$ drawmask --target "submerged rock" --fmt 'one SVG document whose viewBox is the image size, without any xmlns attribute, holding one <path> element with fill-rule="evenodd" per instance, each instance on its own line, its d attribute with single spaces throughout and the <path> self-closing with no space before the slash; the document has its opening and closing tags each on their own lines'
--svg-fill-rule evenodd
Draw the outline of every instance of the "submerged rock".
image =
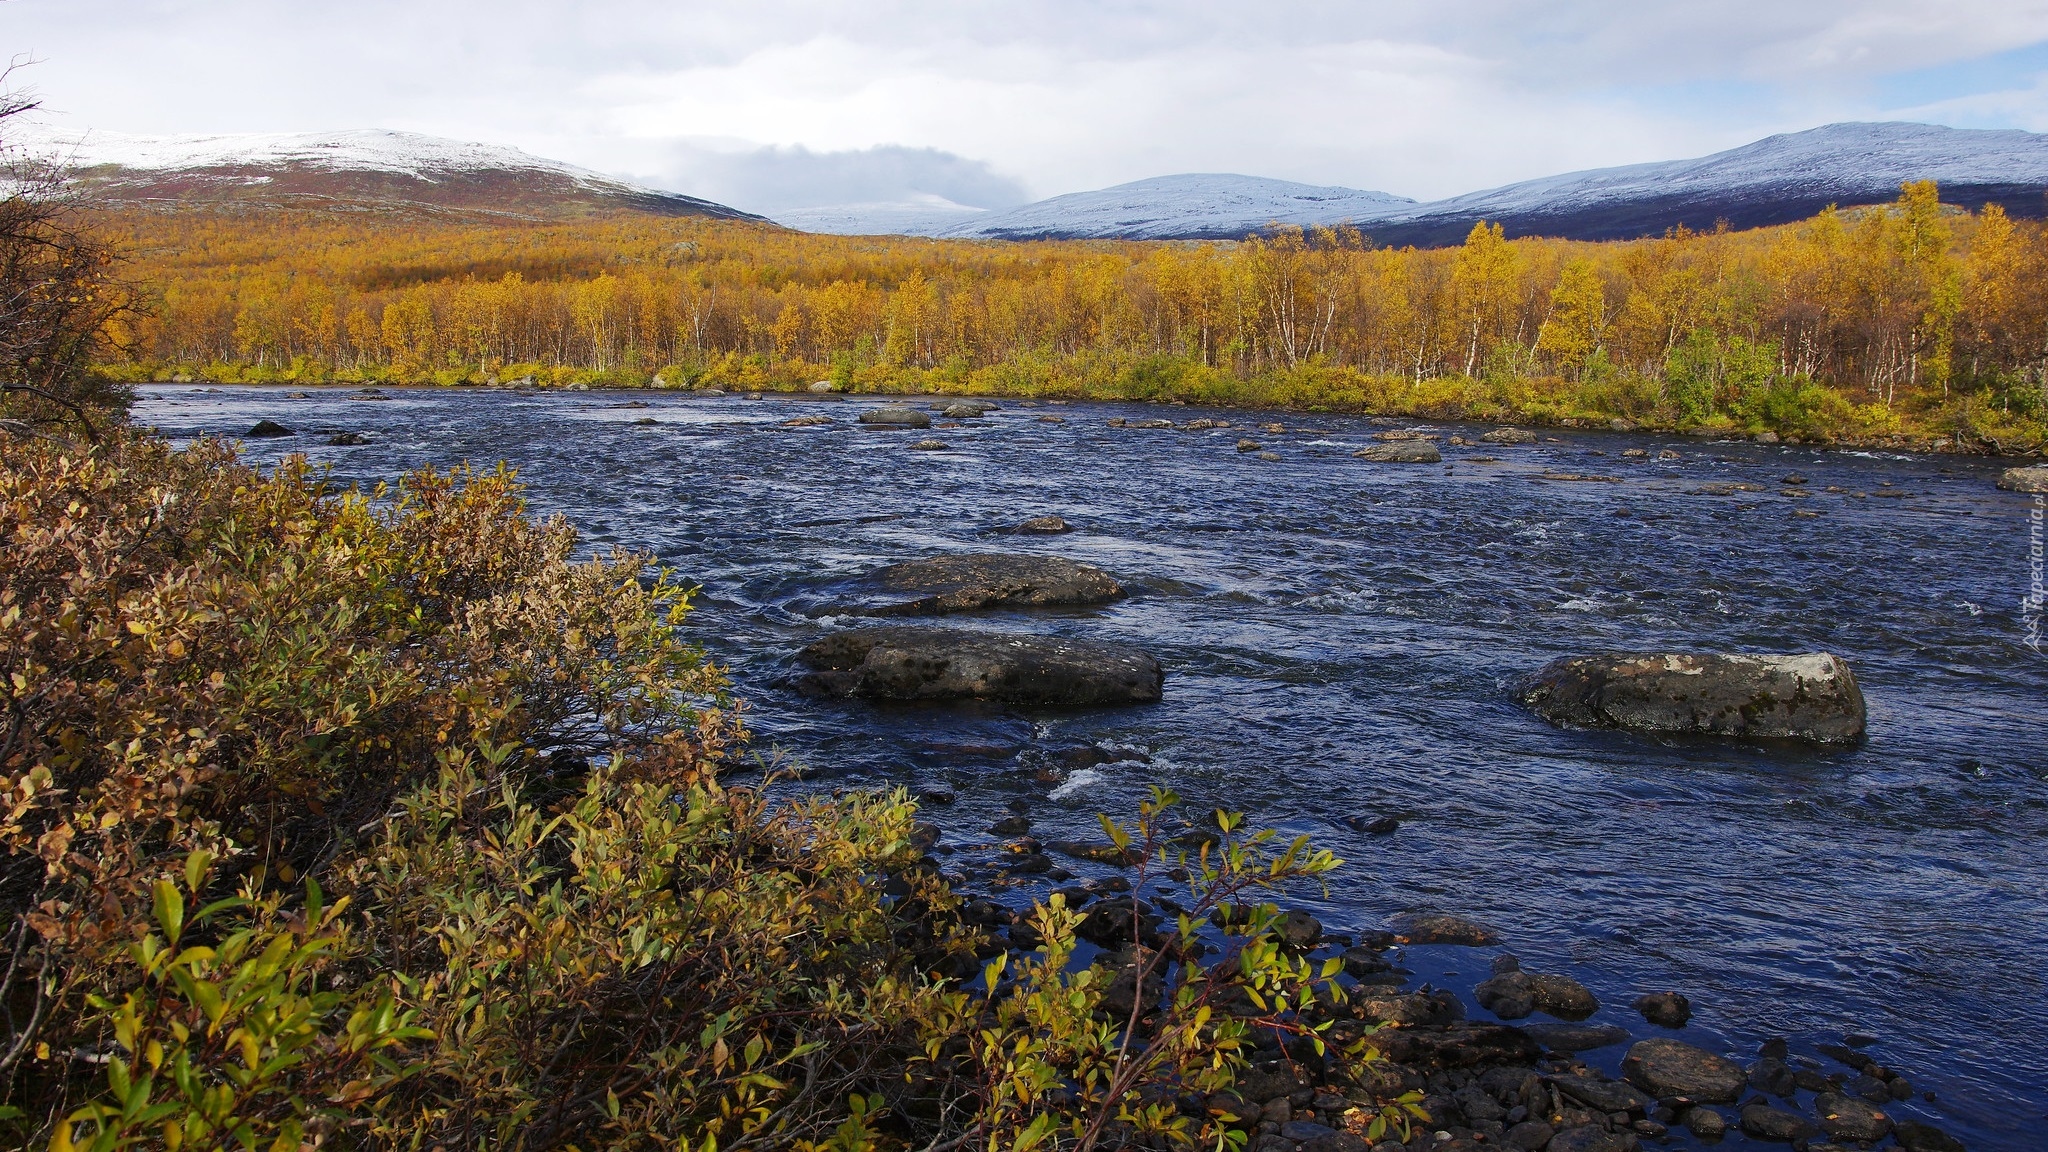
<svg viewBox="0 0 2048 1152">
<path fill-rule="evenodd" d="M 932 421 L 928 414 L 904 406 L 891 406 L 867 410 L 859 416 L 859 423 L 873 427 L 892 428 L 928 428 Z"/>
<path fill-rule="evenodd" d="M 1124 596 L 1124 589 L 1107 573 L 1098 567 L 1058 557 L 998 554 L 969 554 L 937 557 L 889 566 L 874 574 L 873 580 L 889 593 L 915 593 L 914 598 L 868 610 L 873 615 L 932 615 L 996 608 L 1086 606 L 1107 603 Z"/>
<path fill-rule="evenodd" d="M 363 446 L 372 442 L 367 437 L 358 433 L 346 431 L 341 431 L 333 434 L 327 439 L 326 444 L 330 446 Z"/>
<path fill-rule="evenodd" d="M 1568 658 L 1552 662 L 1523 685 L 1519 700 L 1553 723 L 1575 727 L 1610 727 L 1646 732 L 1696 733 L 1757 738 L 1792 738 L 1825 742 L 1853 741 L 1863 736 L 1866 719 L 1865 701 L 1847 664 L 1833 654 L 1749 655 L 1627 653 Z"/>
<path fill-rule="evenodd" d="M 2006 469 L 1997 482 L 1997 488 L 2025 493 L 2048 493 L 2048 465 L 2032 465 Z"/>
<path fill-rule="evenodd" d="M 1440 452 L 1434 444 L 1426 440 L 1404 440 L 1387 443 L 1376 444 L 1354 453 L 1354 457 L 1381 463 L 1440 463 L 1442 458 Z"/>
<path fill-rule="evenodd" d="M 1683 1028 L 1690 1019 L 1691 1007 L 1689 999 L 1676 991 L 1642 995 L 1633 1002 L 1633 1006 L 1648 1022 L 1671 1029 Z"/>
<path fill-rule="evenodd" d="M 1479 436 L 1480 441 L 1493 444 L 1520 445 L 1535 443 L 1538 438 L 1535 433 L 1517 427 L 1505 426 Z"/>
<path fill-rule="evenodd" d="M 1525 1026 L 1524 1031 L 1544 1047 L 1556 1052 L 1573 1053 L 1606 1047 L 1621 1043 L 1627 1039 L 1627 1032 L 1617 1026 L 1543 1022 Z"/>
<path fill-rule="evenodd" d="M 1072 526 L 1059 515 L 1044 515 L 1026 519 L 1016 524 L 996 529 L 999 534 L 1030 535 L 1062 534 L 1072 530 Z"/>
<path fill-rule="evenodd" d="M 805 694 L 910 701 L 974 698 L 1018 703 L 1082 706 L 1157 702 L 1163 691 L 1164 670 L 1156 659 L 1137 648 L 1119 644 L 1052 637 L 885 625 L 830 635 L 804 648 L 796 659 L 811 671 L 797 678 L 795 686 Z"/>
</svg>

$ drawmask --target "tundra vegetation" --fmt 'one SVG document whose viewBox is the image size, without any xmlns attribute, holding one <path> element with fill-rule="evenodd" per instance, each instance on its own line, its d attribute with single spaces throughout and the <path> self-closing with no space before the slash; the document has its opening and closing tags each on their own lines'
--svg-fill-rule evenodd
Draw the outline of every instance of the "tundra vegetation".
<svg viewBox="0 0 2048 1152">
<path fill-rule="evenodd" d="M 774 389 L 832 379 L 841 390 L 1118 398 L 1547 422 L 1624 419 L 1654 426 L 2022 450 L 2039 446 L 2048 412 L 2048 296 L 2029 288 L 2048 277 L 2048 228 L 1990 206 L 1975 214 L 1942 205 L 1935 185 L 1918 183 L 1889 205 L 1826 211 L 1804 223 L 1747 231 L 1675 229 L 1656 239 L 1594 243 L 1507 237 L 1498 225 L 1479 224 L 1459 248 L 1383 249 L 1355 230 L 1279 228 L 1237 243 L 983 242 L 808 235 L 755 225 L 632 217 L 559 224 L 291 211 L 124 210 L 103 222 L 130 252 L 153 307 L 118 330 L 127 353 L 117 371 L 128 380 L 566 384 Z"/>
<path fill-rule="evenodd" d="M 297 457 L 263 473 L 218 441 L 178 447 L 124 424 L 121 393 L 87 366 L 158 322 L 132 307 L 112 257 L 59 199 L 1 205 L 8 390 L 0 448 L 0 1129 L 11 1147 L 81 1148 L 996 1149 L 1241 1145 L 1247 1118 L 1206 1106 L 1232 1084 L 1260 1037 L 1375 1058 L 1362 1029 L 1334 1034 L 1338 968 L 1284 947 L 1268 892 L 1326 876 L 1339 862 L 1304 843 L 1249 832 L 1228 812 L 1190 822 L 1167 792 L 1104 832 L 1140 893 L 1180 887 L 1177 921 L 1161 925 L 1127 902 L 1128 945 L 1091 964 L 1076 940 L 1083 916 L 1054 897 L 1032 909 L 1035 950 L 993 947 L 930 866 L 913 806 L 901 792 L 811 796 L 745 755 L 747 732 L 724 679 L 685 634 L 689 594 L 636 554 L 578 557 L 573 530 L 529 515 L 508 472 L 420 471 L 374 493 L 337 489 Z M 1412 1097 L 1391 1096 L 1361 1121 L 1374 1136 L 1419 1114 Z"/>
</svg>

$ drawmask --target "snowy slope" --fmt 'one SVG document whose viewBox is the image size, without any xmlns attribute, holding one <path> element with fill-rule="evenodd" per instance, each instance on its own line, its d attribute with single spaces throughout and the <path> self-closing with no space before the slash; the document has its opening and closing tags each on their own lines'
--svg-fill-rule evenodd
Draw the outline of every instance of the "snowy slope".
<svg viewBox="0 0 2048 1152">
<path fill-rule="evenodd" d="M 970 221 L 990 214 L 988 209 L 965 205 L 934 195 L 920 195 L 904 201 L 871 202 L 792 209 L 772 213 L 774 221 L 787 227 L 807 232 L 842 235 L 896 235 L 939 236 Z"/>
<path fill-rule="evenodd" d="M 388 130 L 362 130 L 321 133 L 150 137 L 98 132 L 77 134 L 32 126 L 25 136 L 17 131 L 13 143 L 67 165 L 87 188 L 114 200 L 319 201 L 365 202 L 528 216 L 578 215 L 610 209 L 742 219 L 760 219 L 716 203 L 653 189 L 511 148 Z"/>
<path fill-rule="evenodd" d="M 1995 200 L 2024 215 L 2039 215 L 2048 185 L 2048 135 L 2016 131 L 1958 129 L 1918 123 L 1839 123 L 1799 133 L 1779 135 L 1701 158 L 1577 172 L 1528 181 L 1417 206 L 1410 212 L 1384 218 L 1373 235 L 1388 242 L 1453 242 L 1478 219 L 1502 221 L 1512 234 L 1544 234 L 1596 239 L 1659 233 L 1676 224 L 1708 229 L 1723 218 L 1739 228 L 1802 219 L 1832 203 L 1847 206 L 1895 199 L 1903 181 L 1936 180 L 1942 185 L 1942 200 L 1974 207 Z"/>
<path fill-rule="evenodd" d="M 954 228 L 946 235 L 965 238 L 1238 239 L 1271 223 L 1325 225 L 1380 218 L 1416 202 L 1380 192 L 1311 185 L 1232 174 L 1185 174 L 1141 180 L 1097 191 L 1068 194 L 983 217 Z"/>
</svg>

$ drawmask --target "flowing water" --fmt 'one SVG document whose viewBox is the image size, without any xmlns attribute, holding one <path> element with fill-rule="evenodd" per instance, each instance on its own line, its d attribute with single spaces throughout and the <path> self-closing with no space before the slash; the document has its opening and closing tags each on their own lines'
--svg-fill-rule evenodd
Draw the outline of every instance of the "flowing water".
<svg viewBox="0 0 2048 1152">
<path fill-rule="evenodd" d="M 136 418 L 175 436 L 242 433 L 266 416 L 303 434 L 247 444 L 258 463 L 299 451 L 366 486 L 420 464 L 512 462 L 540 510 L 564 512 L 591 543 L 645 549 L 703 588 L 693 632 L 732 672 L 762 750 L 781 749 L 821 788 L 899 782 L 954 802 L 926 808 L 965 861 L 995 818 L 1022 812 L 1045 838 L 1089 835 L 1097 811 L 1126 814 L 1154 783 L 1318 841 L 1350 862 L 1328 889 L 1299 900 L 1335 931 L 1374 930 L 1402 909 L 1455 911 L 1496 925 L 1528 969 L 1574 974 L 1601 996 L 1600 1021 L 1652 1032 L 1627 1006 L 1639 992 L 1678 989 L 1695 1001 L 1685 1039 L 1750 1060 L 1762 1038 L 1783 1034 L 1800 1054 L 1854 1032 L 1879 1038 L 1871 1053 L 1935 1096 L 1892 1108 L 1945 1126 L 1977 1149 L 2034 1149 L 2048 1140 L 2048 659 L 2029 647 L 2022 607 L 2041 530 L 2034 498 L 1993 489 L 1998 463 L 1568 430 L 1526 447 L 1446 446 L 1444 466 L 1371 464 L 1350 455 L 1385 426 L 1360 418 L 1023 402 L 938 435 L 948 451 L 910 451 L 919 434 L 855 430 L 863 400 L 395 390 L 378 402 L 323 388 L 300 400 L 272 389 L 146 388 Z M 1058 553 L 1107 568 L 1132 594 L 1103 610 L 989 614 L 949 624 L 1123 640 L 1147 648 L 1169 668 L 1164 703 L 1127 709 L 1052 712 L 983 705 L 904 707 L 805 700 L 779 686 L 797 647 L 858 617 L 840 615 L 845 580 L 888 562 L 949 551 Z M 1557 656 L 1615 649 L 1834 651 L 1851 662 L 1870 703 L 1867 742 L 1828 750 L 1557 730 L 1511 702 L 1515 680 Z M 1468 992 L 1497 949 L 1410 948 L 1416 981 Z M 1230 420 L 1233 429 L 1189 432 L 1108 428 L 1107 417 Z M 1050 512 L 1077 525 L 1062 537 L 992 536 L 997 527 Z M 330 448 L 316 429 L 364 432 L 370 445 Z M 1346 821 L 1399 818 L 1393 835 L 1369 836 Z M 777 428 L 799 413 L 833 416 L 825 427 Z M 1235 450 L 1241 435 L 1260 441 L 1278 460 Z M 1543 480 L 1545 472 L 1614 477 L 1619 482 Z M 1612 1072 L 1619 1047 L 1588 1056 Z M 1244 429 L 1278 418 L 1283 434 Z"/>
</svg>

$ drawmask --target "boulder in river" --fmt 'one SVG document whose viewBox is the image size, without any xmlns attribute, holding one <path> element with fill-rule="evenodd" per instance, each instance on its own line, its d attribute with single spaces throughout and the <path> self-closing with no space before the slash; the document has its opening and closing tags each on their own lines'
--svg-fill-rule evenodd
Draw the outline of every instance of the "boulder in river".
<svg viewBox="0 0 2048 1152">
<path fill-rule="evenodd" d="M 1622 1064 L 1622 1074 L 1631 1083 L 1658 1098 L 1682 1096 L 1705 1103 L 1728 1103 L 1737 1099 L 1748 1080 L 1745 1071 L 1732 1060 L 1673 1039 L 1655 1038 L 1640 1041 L 1631 1047 Z"/>
<path fill-rule="evenodd" d="M 898 626 L 855 629 L 828 636 L 804 648 L 796 659 L 810 671 L 797 679 L 796 687 L 805 694 L 913 701 L 971 698 L 1030 704 L 1085 706 L 1157 702 L 1162 696 L 1164 670 L 1148 653 L 1127 645 L 1054 637 Z"/>
<path fill-rule="evenodd" d="M 1393 931 L 1401 942 L 1411 944 L 1440 944 L 1484 947 L 1501 943 L 1499 934 L 1487 926 L 1456 916 L 1432 913 L 1419 913 L 1402 916 L 1394 922 Z"/>
<path fill-rule="evenodd" d="M 995 405 L 979 401 L 959 401 L 945 405 L 939 413 L 946 418 L 955 420 L 980 418 L 990 411 L 995 410 Z"/>
<path fill-rule="evenodd" d="M 1378 463 L 1440 463 L 1442 458 L 1439 449 L 1432 443 L 1426 440 L 1404 440 L 1373 445 L 1354 453 L 1355 457 Z"/>
<path fill-rule="evenodd" d="M 1674 992 L 1644 994 L 1633 1002 L 1633 1007 L 1649 1022 L 1665 1028 L 1678 1029 L 1684 1027 L 1691 1017 L 1691 1007 L 1689 999 L 1682 994 Z"/>
<path fill-rule="evenodd" d="M 296 435 L 293 430 L 269 419 L 261 419 L 245 434 L 246 438 L 275 438 L 288 437 Z"/>
<path fill-rule="evenodd" d="M 1521 445 L 1535 443 L 1538 438 L 1535 433 L 1517 427 L 1505 426 L 1483 434 L 1479 438 L 1482 442 L 1507 445 Z"/>
<path fill-rule="evenodd" d="M 1013 525 L 1006 526 L 995 530 L 1000 534 L 1023 535 L 1039 535 L 1062 534 L 1072 530 L 1072 526 L 1059 515 L 1043 515 L 1025 519 Z"/>
<path fill-rule="evenodd" d="M 1556 724 L 1575 727 L 1610 727 L 1645 732 L 1695 733 L 1756 738 L 1788 738 L 1827 742 L 1855 741 L 1865 733 L 1865 701 L 1847 664 L 1834 654 L 1738 655 L 1670 653 L 1624 653 L 1568 658 L 1552 662 L 1525 683 L 1518 694 L 1522 703 Z"/>
<path fill-rule="evenodd" d="M 930 415 L 905 406 L 890 406 L 867 410 L 858 417 L 860 424 L 882 428 L 928 428 L 931 423 Z"/>
<path fill-rule="evenodd" d="M 1108 573 L 1092 565 L 1057 557 L 1003 554 L 965 554 L 905 562 L 882 569 L 871 578 L 889 594 L 911 594 L 911 598 L 868 610 L 873 615 L 932 615 L 996 608 L 1088 606 L 1110 602 L 1124 596 L 1124 590 Z"/>
<path fill-rule="evenodd" d="M 1997 488 L 2024 493 L 2048 493 L 2048 465 L 2033 465 L 2005 469 L 1997 483 Z"/>
</svg>

